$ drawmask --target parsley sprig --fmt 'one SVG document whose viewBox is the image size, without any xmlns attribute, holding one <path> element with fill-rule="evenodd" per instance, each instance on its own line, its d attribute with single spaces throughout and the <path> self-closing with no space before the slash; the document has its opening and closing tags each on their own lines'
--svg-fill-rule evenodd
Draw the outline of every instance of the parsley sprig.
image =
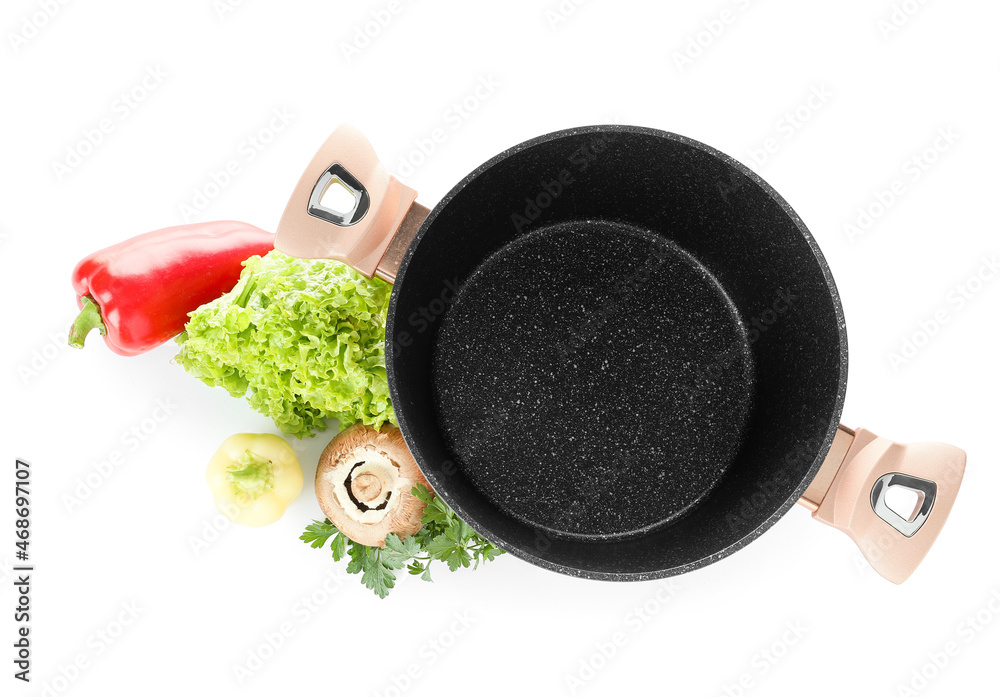
<svg viewBox="0 0 1000 697">
<path fill-rule="evenodd" d="M 478 568 L 480 563 L 492 560 L 504 552 L 483 538 L 458 517 L 442 499 L 429 492 L 425 486 L 418 484 L 411 489 L 412 494 L 426 504 L 421 520 L 423 527 L 418 533 L 401 539 L 395 532 L 385 538 L 385 547 L 371 547 L 354 542 L 341 533 L 329 520 L 313 521 L 299 538 L 314 548 L 321 549 L 329 545 L 335 562 L 349 556 L 347 573 L 362 574 L 361 582 L 381 598 L 385 598 L 397 582 L 396 572 L 406 568 L 409 574 L 419 576 L 426 581 L 432 581 L 430 570 L 433 561 L 445 562 L 451 572 L 461 568 Z"/>
</svg>

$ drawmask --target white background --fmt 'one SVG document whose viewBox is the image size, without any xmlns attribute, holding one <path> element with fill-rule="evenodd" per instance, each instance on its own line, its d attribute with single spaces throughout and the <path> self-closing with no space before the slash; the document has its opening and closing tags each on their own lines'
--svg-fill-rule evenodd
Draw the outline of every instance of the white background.
<svg viewBox="0 0 1000 697">
<path fill-rule="evenodd" d="M 14 551 L 12 485 L 1 486 L 0 694 L 398 694 L 527 694 L 686 694 L 906 694 L 997 694 L 995 660 L 1000 644 L 1000 569 L 996 539 L 999 279 L 975 282 L 984 258 L 997 254 L 998 50 L 995 34 L 1000 7 L 984 1 L 906 3 L 901 15 L 890 0 L 809 3 L 781 0 L 700 3 L 612 2 L 546 2 L 272 2 L 248 0 L 223 13 L 212 0 L 156 3 L 117 1 L 67 2 L 48 19 L 36 0 L 7 0 L 1 13 L 0 254 L 3 260 L 3 473 L 11 481 L 15 456 L 31 460 L 33 476 L 33 682 L 27 687 L 12 679 L 13 594 L 8 572 Z M 301 170 L 330 130 L 344 120 L 363 128 L 386 163 L 433 204 L 468 171 L 503 148 L 553 129 L 592 123 L 633 123 L 670 130 L 707 142 L 754 167 L 791 203 L 817 237 L 839 283 L 850 332 L 851 370 L 844 421 L 902 441 L 935 439 L 960 444 L 970 456 L 964 488 L 935 549 L 907 584 L 895 587 L 864 567 L 852 542 L 796 507 L 757 543 L 715 565 L 664 583 L 614 584 L 564 578 L 506 556 L 476 573 L 438 573 L 434 585 L 407 578 L 382 602 L 328 558 L 297 540 L 304 525 L 320 514 L 309 486 L 280 522 L 266 529 L 214 529 L 217 520 L 203 477 L 206 460 L 235 431 L 274 431 L 269 421 L 220 390 L 211 390 L 172 364 L 172 344 L 135 359 L 115 356 L 94 336 L 82 353 L 65 348 L 62 336 L 75 311 L 69 273 L 79 257 L 140 232 L 183 222 L 182 210 L 230 159 L 241 171 L 192 220 L 236 218 L 273 230 Z M 897 179 L 904 191 L 852 242 L 844 228 Z M 65 503 L 81 481 L 117 450 L 125 461 L 78 506 Z M 948 321 L 901 367 L 889 360 L 941 308 Z M 234 671 L 286 624 L 291 633 L 241 685 Z M 244 141 L 270 126 L 275 108 L 295 116 L 250 162 Z M 55 171 L 104 118 L 111 130 L 68 174 Z M 133 449 L 123 435 L 153 414 L 159 399 L 172 413 Z M 327 435 L 297 445 L 309 481 Z M 421 163 L 417 145 L 437 128 L 446 136 Z M 971 283 L 979 291 L 959 310 L 948 295 Z M 618 631 L 625 643 L 608 660 L 593 657 Z M 349 57 L 342 48 L 367 27 L 375 36 Z M 933 151 L 938 129 L 951 129 L 957 141 Z M 126 628 L 116 624 L 130 602 L 139 614 Z M 777 147 L 762 163 L 758 149 L 771 137 Z M 120 99 L 133 89 L 143 98 L 132 107 Z M 392 17 L 384 28 L 371 24 L 373 13 Z M 913 179 L 914 156 L 927 164 Z M 452 105 L 469 100 L 466 117 Z"/>
</svg>

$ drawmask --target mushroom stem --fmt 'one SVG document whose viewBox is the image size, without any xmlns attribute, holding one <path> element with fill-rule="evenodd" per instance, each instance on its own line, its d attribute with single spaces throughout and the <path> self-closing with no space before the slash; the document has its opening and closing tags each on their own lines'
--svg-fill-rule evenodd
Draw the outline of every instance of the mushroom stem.
<svg viewBox="0 0 1000 697">
<path fill-rule="evenodd" d="M 242 456 L 227 467 L 226 478 L 230 483 L 236 495 L 250 500 L 254 500 L 274 486 L 274 474 L 272 462 L 247 449 Z"/>
<path fill-rule="evenodd" d="M 351 488 L 355 498 L 362 502 L 367 503 L 375 499 L 381 494 L 382 488 L 382 483 L 375 475 L 369 474 L 361 474 L 353 479 Z"/>
</svg>

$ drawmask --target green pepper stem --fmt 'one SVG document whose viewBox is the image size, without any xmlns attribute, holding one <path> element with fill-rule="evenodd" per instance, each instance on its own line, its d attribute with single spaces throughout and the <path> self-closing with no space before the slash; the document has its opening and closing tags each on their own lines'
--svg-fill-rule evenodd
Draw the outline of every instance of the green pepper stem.
<svg viewBox="0 0 1000 697">
<path fill-rule="evenodd" d="M 227 467 L 226 478 L 233 488 L 235 494 L 243 498 L 254 500 L 274 486 L 274 476 L 273 465 L 271 461 L 261 457 L 248 448 L 242 456 Z"/>
<path fill-rule="evenodd" d="M 73 324 L 69 336 L 69 346 L 83 349 L 86 337 L 94 328 L 98 329 L 101 335 L 107 335 L 107 328 L 103 321 L 99 307 L 89 296 L 84 296 L 81 301 L 83 307 Z"/>
</svg>

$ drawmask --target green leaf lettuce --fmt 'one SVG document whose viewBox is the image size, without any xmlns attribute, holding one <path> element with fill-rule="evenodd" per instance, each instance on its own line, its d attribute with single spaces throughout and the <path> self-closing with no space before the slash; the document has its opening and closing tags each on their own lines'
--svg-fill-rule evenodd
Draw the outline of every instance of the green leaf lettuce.
<svg viewBox="0 0 1000 697">
<path fill-rule="evenodd" d="M 187 372 L 210 385 L 223 387 L 236 397 L 245 396 L 254 409 L 272 418 L 281 431 L 301 438 L 326 429 L 326 418 L 335 418 L 345 425 L 360 422 L 379 428 L 385 421 L 395 422 L 386 379 L 384 347 L 386 311 L 392 287 L 378 279 L 369 280 L 337 261 L 296 259 L 276 251 L 246 260 L 240 280 L 231 292 L 195 310 L 177 341 L 182 346 L 176 360 Z"/>
</svg>

